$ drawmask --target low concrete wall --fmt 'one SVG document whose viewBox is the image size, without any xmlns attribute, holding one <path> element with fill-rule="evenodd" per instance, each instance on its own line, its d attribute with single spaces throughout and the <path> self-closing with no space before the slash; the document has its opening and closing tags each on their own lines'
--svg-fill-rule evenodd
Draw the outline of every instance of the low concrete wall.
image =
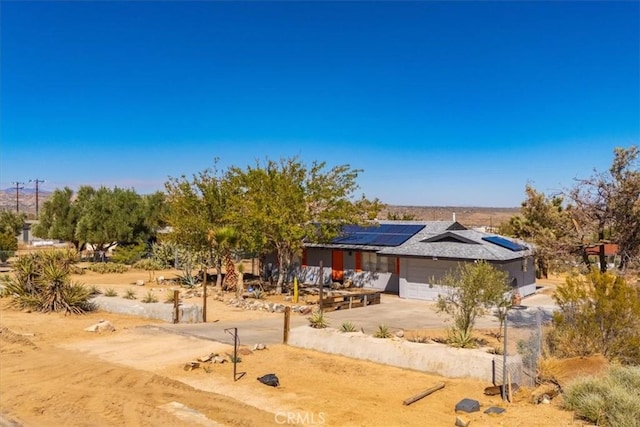
<svg viewBox="0 0 640 427">
<path fill-rule="evenodd" d="M 481 350 L 465 349 L 457 349 L 441 344 L 426 344 L 410 342 L 402 339 L 378 339 L 360 332 L 348 333 L 342 333 L 333 328 L 315 329 L 308 326 L 303 326 L 291 329 L 288 343 L 293 346 L 364 360 L 436 374 L 451 378 L 461 378 L 465 377 L 474 378 L 489 382 L 494 382 L 494 369 L 501 367 L 501 361 L 497 367 L 495 361 L 496 356 Z M 519 369 L 522 363 L 519 356 L 509 356 L 507 361 L 510 371 Z M 513 377 L 514 383 L 518 379 Z"/>
<path fill-rule="evenodd" d="M 165 303 L 144 303 L 134 300 L 129 300 L 117 297 L 96 296 L 93 301 L 100 310 L 116 313 L 133 315 L 141 317 L 163 320 L 169 323 L 173 323 L 173 305 Z M 179 310 L 179 319 L 180 323 L 201 323 L 203 318 L 202 313 L 202 308 L 197 305 L 180 305 Z"/>
</svg>

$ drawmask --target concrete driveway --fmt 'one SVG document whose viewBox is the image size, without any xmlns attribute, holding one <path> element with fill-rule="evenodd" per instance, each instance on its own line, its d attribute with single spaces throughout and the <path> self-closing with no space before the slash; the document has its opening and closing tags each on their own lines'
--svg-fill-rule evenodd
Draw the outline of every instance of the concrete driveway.
<svg viewBox="0 0 640 427">
<path fill-rule="evenodd" d="M 365 307 L 329 312 L 325 313 L 331 327 L 339 329 L 346 320 L 352 323 L 359 329 L 364 329 L 365 333 L 372 334 L 382 323 L 393 331 L 404 329 L 437 329 L 449 327 L 448 316 L 436 312 L 435 303 L 431 302 L 402 299 L 392 295 L 382 295 L 381 304 Z M 224 330 L 237 327 L 241 344 L 251 346 L 257 343 L 272 344 L 281 343 L 283 339 L 284 316 L 280 314 L 273 314 L 273 318 L 253 320 L 190 324 L 167 324 L 160 327 L 166 331 L 225 343 L 233 344 L 233 335 Z M 528 323 L 535 319 L 535 314 L 540 306 L 544 314 L 544 319 L 548 319 L 554 307 L 552 299 L 545 295 L 534 295 L 524 299 L 521 307 L 510 312 L 509 319 L 515 323 Z M 489 315 L 477 319 L 476 326 L 480 328 L 498 328 L 499 322 L 495 316 Z M 308 324 L 307 317 L 292 312 L 290 323 L 291 328 Z"/>
</svg>

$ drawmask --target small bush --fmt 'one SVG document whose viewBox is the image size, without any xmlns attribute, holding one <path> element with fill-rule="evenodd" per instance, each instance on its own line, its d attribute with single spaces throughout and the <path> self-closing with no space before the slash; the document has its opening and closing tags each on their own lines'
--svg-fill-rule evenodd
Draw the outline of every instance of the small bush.
<svg viewBox="0 0 640 427">
<path fill-rule="evenodd" d="M 159 301 L 151 291 L 148 291 L 144 298 L 141 301 L 144 303 L 155 303 Z"/>
<path fill-rule="evenodd" d="M 234 355 L 230 353 L 227 353 L 228 358 L 231 363 L 238 363 L 242 362 L 242 358 L 239 356 L 235 356 L 234 358 Z"/>
<path fill-rule="evenodd" d="M 149 271 L 160 270 L 164 269 L 163 264 L 158 261 L 152 258 L 143 258 L 133 264 L 133 268 L 138 269 Z"/>
<path fill-rule="evenodd" d="M 380 338 L 384 339 L 393 337 L 392 336 L 392 334 L 388 327 L 384 325 L 380 325 L 374 335 L 375 338 Z"/>
<path fill-rule="evenodd" d="M 329 326 L 328 320 L 325 317 L 323 313 L 318 309 L 311 314 L 311 315 L 308 319 L 311 327 L 320 329 L 325 328 Z"/>
<path fill-rule="evenodd" d="M 107 262 L 109 263 L 93 263 L 87 268 L 96 273 L 102 274 L 119 273 L 123 273 L 129 270 L 129 266 L 122 264 Z"/>
<path fill-rule="evenodd" d="M 132 265 L 137 262 L 140 261 L 143 256 L 147 250 L 147 246 L 144 244 L 135 244 L 133 245 L 119 245 L 114 249 L 113 254 L 110 258 L 114 263 Z"/>
<path fill-rule="evenodd" d="M 261 299 L 259 300 L 266 298 L 266 293 L 260 288 L 256 288 L 250 295 L 250 297 L 256 299 Z"/>
<path fill-rule="evenodd" d="M 635 427 L 640 426 L 640 400 L 637 395 L 640 385 L 640 366 L 615 366 L 610 368 L 604 376 L 600 378 L 587 377 L 576 380 L 565 388 L 564 401 L 565 408 L 573 411 L 579 417 L 601 426 L 624 426 Z"/>
<path fill-rule="evenodd" d="M 17 238 L 10 233 L 0 233 L 0 262 L 6 262 L 9 258 L 13 256 L 18 247 Z"/>
<path fill-rule="evenodd" d="M 351 322 L 349 321 L 347 321 L 343 323 L 341 327 L 341 332 L 356 332 L 357 330 L 356 326 Z"/>
<path fill-rule="evenodd" d="M 89 287 L 89 293 L 91 297 L 93 297 L 102 294 L 102 291 L 95 285 L 93 285 Z"/>
<path fill-rule="evenodd" d="M 137 298 L 136 295 L 135 291 L 132 289 L 127 289 L 123 298 L 131 300 L 135 300 Z"/>
<path fill-rule="evenodd" d="M 118 295 L 117 291 L 113 288 L 109 288 L 105 290 L 104 295 L 104 296 L 109 297 L 114 297 L 118 296 Z"/>
<path fill-rule="evenodd" d="M 465 330 L 453 329 L 449 332 L 448 341 L 447 339 L 448 344 L 454 347 L 463 348 L 471 348 L 475 347 L 471 332 L 470 330 Z"/>
<path fill-rule="evenodd" d="M 172 290 L 168 290 L 165 295 L 164 303 L 174 303 L 174 291 Z"/>
<path fill-rule="evenodd" d="M 408 341 L 418 343 L 427 343 L 429 342 L 429 338 L 425 335 L 424 335 L 419 332 L 413 332 L 413 333 L 406 335 L 407 342 Z"/>
</svg>

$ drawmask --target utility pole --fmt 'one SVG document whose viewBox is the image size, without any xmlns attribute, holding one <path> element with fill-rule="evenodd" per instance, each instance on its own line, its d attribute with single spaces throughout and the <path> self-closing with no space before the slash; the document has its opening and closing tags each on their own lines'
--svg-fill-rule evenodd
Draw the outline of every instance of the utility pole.
<svg viewBox="0 0 640 427">
<path fill-rule="evenodd" d="M 23 189 L 24 187 L 20 186 L 25 183 L 23 182 L 12 182 L 13 185 L 15 185 L 16 197 L 16 213 L 20 212 L 19 211 L 19 190 Z"/>
<path fill-rule="evenodd" d="M 39 219 L 39 183 L 43 183 L 46 181 L 44 180 L 40 180 L 36 178 L 36 179 L 29 180 L 29 182 L 33 182 L 35 183 L 36 205 L 36 220 Z"/>
</svg>

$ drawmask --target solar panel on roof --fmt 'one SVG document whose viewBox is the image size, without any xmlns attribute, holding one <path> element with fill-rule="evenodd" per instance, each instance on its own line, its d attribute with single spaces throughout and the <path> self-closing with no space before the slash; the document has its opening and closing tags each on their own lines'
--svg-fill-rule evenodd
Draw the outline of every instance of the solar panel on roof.
<svg viewBox="0 0 640 427">
<path fill-rule="evenodd" d="M 424 225 L 414 224 L 381 224 L 378 226 L 367 226 L 367 227 L 352 225 L 347 225 L 342 228 L 342 234 L 331 241 L 334 244 L 367 245 L 378 246 L 397 246 L 405 242 L 415 234 L 424 228 Z"/>
<path fill-rule="evenodd" d="M 497 245 L 515 252 L 522 251 L 528 249 L 526 246 L 520 244 L 510 240 L 504 238 L 499 236 L 488 236 L 481 239 Z"/>
</svg>

